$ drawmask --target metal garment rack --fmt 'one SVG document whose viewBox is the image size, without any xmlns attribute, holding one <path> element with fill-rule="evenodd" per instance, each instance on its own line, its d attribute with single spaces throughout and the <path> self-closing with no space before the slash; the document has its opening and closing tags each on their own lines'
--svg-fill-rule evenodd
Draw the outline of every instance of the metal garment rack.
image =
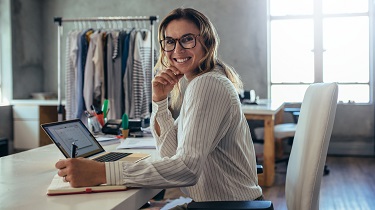
<svg viewBox="0 0 375 210">
<path fill-rule="evenodd" d="M 58 63 L 57 61 L 58 67 L 58 120 L 59 122 L 63 121 L 63 109 L 61 95 L 61 40 L 63 28 L 63 23 L 66 22 L 102 22 L 129 21 L 150 21 L 151 41 L 151 69 L 153 69 L 154 65 L 154 39 L 153 41 L 154 33 L 154 23 L 158 21 L 158 16 L 128 16 L 124 17 L 105 17 L 83 18 L 72 18 L 54 17 L 54 21 L 58 26 Z"/>
</svg>

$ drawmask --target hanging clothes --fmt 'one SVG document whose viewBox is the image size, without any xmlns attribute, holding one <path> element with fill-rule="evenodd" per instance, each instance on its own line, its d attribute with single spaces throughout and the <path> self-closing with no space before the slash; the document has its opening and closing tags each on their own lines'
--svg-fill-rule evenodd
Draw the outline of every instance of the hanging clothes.
<svg viewBox="0 0 375 210">
<path fill-rule="evenodd" d="M 139 29 L 129 29 L 132 25 L 128 23 L 134 22 L 137 28 L 140 26 L 139 21 L 145 23 L 150 21 L 151 34 L 154 34 L 154 22 L 158 20 L 158 16 L 142 17 L 109 17 L 87 18 L 71 18 L 55 17 L 54 22 L 58 24 L 58 29 L 62 31 L 62 23 L 69 22 L 74 22 L 75 27 L 80 27 L 80 30 L 69 31 L 66 42 L 65 75 L 65 98 L 66 102 L 65 107 L 66 119 L 71 119 L 80 118 L 84 123 L 88 120 L 83 114 L 86 109 L 90 109 L 89 105 L 94 104 L 101 104 L 106 99 L 111 100 L 113 107 L 109 109 L 111 114 L 106 119 L 120 118 L 124 112 L 133 113 L 133 118 L 145 118 L 149 117 L 151 97 L 151 80 L 148 75 L 152 75 L 153 64 L 157 61 L 157 56 L 154 45 L 150 47 L 153 51 L 155 57 L 145 62 L 151 61 L 150 71 L 134 74 L 139 78 L 139 82 L 133 82 L 133 65 L 139 62 L 133 62 L 135 40 L 136 34 L 132 31 L 139 31 Z M 91 22 L 96 22 L 97 27 L 104 28 L 106 22 L 111 29 L 101 30 L 104 34 L 101 34 L 102 42 L 97 41 L 93 53 L 90 49 L 90 60 L 87 62 L 87 55 L 89 51 L 90 35 L 95 31 L 92 29 L 81 29 L 87 22 L 91 28 Z M 123 22 L 127 22 L 128 31 L 119 34 L 119 43 L 114 43 L 108 40 L 116 41 L 112 36 L 114 31 L 118 31 L 114 27 L 122 27 Z M 140 90 L 136 88 L 137 93 L 133 92 L 133 83 L 140 84 L 144 83 L 145 90 Z M 61 107 L 61 86 L 59 82 L 58 91 L 59 97 L 59 104 Z M 146 63 L 142 60 L 149 56 L 140 56 L 135 58 L 142 63 Z M 111 83 L 114 74 L 118 83 Z M 59 78 L 61 75 L 60 62 L 58 68 Z M 58 39 L 58 52 L 60 52 L 60 39 Z M 116 56 L 117 50 L 121 51 L 120 55 Z M 119 72 L 112 69 L 120 67 Z M 115 54 L 113 60 L 108 59 Z M 100 105 L 96 105 L 96 109 L 100 109 Z M 86 67 L 86 64 L 93 67 Z M 90 85 L 85 86 L 85 82 Z M 116 94 L 118 89 L 120 94 Z M 61 115 L 59 111 L 59 120 Z M 134 97 L 136 101 L 132 101 Z M 59 36 L 61 39 L 62 33 Z"/>
<path fill-rule="evenodd" d="M 121 109 L 121 85 L 121 47 L 118 46 L 121 44 L 121 36 L 122 36 L 120 31 L 111 31 L 110 33 L 111 35 L 107 41 L 107 69 L 108 91 L 109 108 L 108 119 L 120 119 L 123 113 Z"/>
<path fill-rule="evenodd" d="M 86 108 L 90 110 L 92 105 L 95 107 L 100 107 L 102 100 L 102 94 L 103 76 L 104 72 L 103 67 L 103 46 L 102 39 L 103 33 L 96 31 L 90 35 L 90 38 L 88 51 L 85 68 L 84 75 L 84 82 L 83 95 L 85 103 Z"/>
<path fill-rule="evenodd" d="M 78 40 L 78 54 L 77 67 L 76 88 L 76 95 L 77 109 L 75 114 L 75 118 L 80 118 L 78 119 L 84 118 L 83 113 L 86 109 L 83 96 L 84 80 L 84 74 L 89 44 L 88 39 L 89 41 L 89 36 L 94 32 L 93 29 L 88 29 L 82 33 Z"/>
<path fill-rule="evenodd" d="M 133 66 L 134 46 L 134 41 L 136 33 L 136 30 L 132 30 L 130 33 L 129 38 L 129 47 L 128 56 L 126 64 L 126 68 L 125 73 L 123 78 L 124 98 L 125 114 L 126 112 L 129 117 L 130 118 L 135 118 L 134 111 L 134 107 L 132 103 L 133 98 L 132 89 L 133 70 Z"/>
<path fill-rule="evenodd" d="M 104 58 L 103 60 L 104 48 L 103 37 L 105 36 L 105 32 L 99 30 L 99 34 L 96 38 L 96 46 L 93 57 L 94 67 L 95 65 L 94 88 L 94 106 L 100 108 L 105 98 L 104 97 Z"/>
<path fill-rule="evenodd" d="M 79 31 L 69 32 L 66 42 L 67 53 L 66 64 L 66 94 L 67 102 L 66 107 L 67 119 L 79 118 L 84 119 L 83 111 L 87 109 L 91 111 L 91 105 L 94 105 L 97 109 L 101 108 L 104 99 L 109 99 L 109 106 L 108 119 L 120 119 L 124 112 L 128 114 L 130 118 L 149 118 L 150 114 L 152 69 L 151 64 L 151 34 L 149 30 L 133 29 L 127 31 L 123 30 L 96 30 L 90 29 L 79 32 Z"/>
<path fill-rule="evenodd" d="M 77 44 L 80 33 L 79 31 L 71 31 L 70 33 L 69 31 L 66 41 L 66 67 L 65 84 L 66 102 L 65 106 L 66 112 L 66 119 L 70 120 L 75 118 L 75 114 L 77 110 L 77 106 L 75 94 L 76 86 L 77 59 L 78 55 L 78 46 Z"/>
<path fill-rule="evenodd" d="M 121 109 L 125 112 L 125 87 L 126 83 L 124 83 L 124 81 L 127 65 L 128 58 L 129 54 L 130 43 L 130 35 L 134 28 L 127 32 L 124 38 L 122 53 L 122 61 L 121 68 L 122 72 L 121 77 L 121 84 L 122 82 L 121 89 L 121 99 L 122 105 Z"/>
<path fill-rule="evenodd" d="M 138 30 L 136 33 L 134 42 L 133 69 L 133 76 L 132 83 L 133 89 L 132 94 L 133 97 L 132 104 L 134 107 L 134 114 L 133 118 L 148 118 L 150 114 L 149 105 L 151 101 L 151 73 L 152 69 L 150 68 L 151 64 L 151 42 L 150 35 L 149 31 L 143 30 Z"/>
</svg>

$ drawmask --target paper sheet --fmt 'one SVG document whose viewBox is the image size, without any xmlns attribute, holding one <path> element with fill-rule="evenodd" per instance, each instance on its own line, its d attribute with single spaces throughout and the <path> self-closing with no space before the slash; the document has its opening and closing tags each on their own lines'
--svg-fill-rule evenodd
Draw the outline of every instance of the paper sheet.
<svg viewBox="0 0 375 210">
<path fill-rule="evenodd" d="M 95 136 L 96 140 L 103 146 L 107 145 L 116 144 L 120 143 L 120 139 L 115 135 L 111 135 L 105 134 L 107 135 L 99 135 Z"/>
<path fill-rule="evenodd" d="M 149 148 L 153 149 L 156 148 L 156 143 L 154 138 L 152 137 L 147 137 L 135 138 L 129 137 L 123 140 L 122 140 L 120 144 L 116 149 L 145 149 Z"/>
<path fill-rule="evenodd" d="M 95 137 L 97 141 L 102 142 L 100 141 L 104 141 L 117 140 L 118 139 L 117 136 L 113 135 L 104 135 L 102 136 L 97 136 Z"/>
</svg>

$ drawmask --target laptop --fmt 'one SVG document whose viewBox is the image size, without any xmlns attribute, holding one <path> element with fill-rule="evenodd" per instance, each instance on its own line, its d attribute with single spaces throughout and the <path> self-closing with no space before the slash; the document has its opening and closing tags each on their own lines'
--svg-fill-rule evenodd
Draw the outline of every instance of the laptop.
<svg viewBox="0 0 375 210">
<path fill-rule="evenodd" d="M 149 154 L 135 153 L 111 152 L 106 152 L 100 144 L 91 133 L 83 123 L 80 119 L 74 119 L 61 122 L 48 123 L 40 125 L 42 128 L 63 154 L 67 158 L 71 158 L 72 146 L 73 142 L 77 146 L 76 153 L 76 157 L 89 158 L 101 162 L 126 161 L 133 162 L 137 162 L 146 158 L 150 156 Z"/>
</svg>

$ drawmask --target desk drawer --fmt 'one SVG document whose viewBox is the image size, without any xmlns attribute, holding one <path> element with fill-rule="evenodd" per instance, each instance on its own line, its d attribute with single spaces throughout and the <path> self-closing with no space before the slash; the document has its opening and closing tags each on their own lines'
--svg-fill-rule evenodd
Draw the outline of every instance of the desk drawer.
<svg viewBox="0 0 375 210">
<path fill-rule="evenodd" d="M 33 121 L 31 120 L 23 121 L 19 120 L 21 121 L 15 121 L 14 124 L 14 148 L 19 149 L 31 149 L 39 147 L 39 131 L 40 133 L 39 125 L 39 121 Z"/>
<path fill-rule="evenodd" d="M 13 118 L 16 120 L 20 119 L 23 120 L 38 120 L 39 118 L 39 106 L 35 105 L 14 105 L 13 108 Z"/>
</svg>

